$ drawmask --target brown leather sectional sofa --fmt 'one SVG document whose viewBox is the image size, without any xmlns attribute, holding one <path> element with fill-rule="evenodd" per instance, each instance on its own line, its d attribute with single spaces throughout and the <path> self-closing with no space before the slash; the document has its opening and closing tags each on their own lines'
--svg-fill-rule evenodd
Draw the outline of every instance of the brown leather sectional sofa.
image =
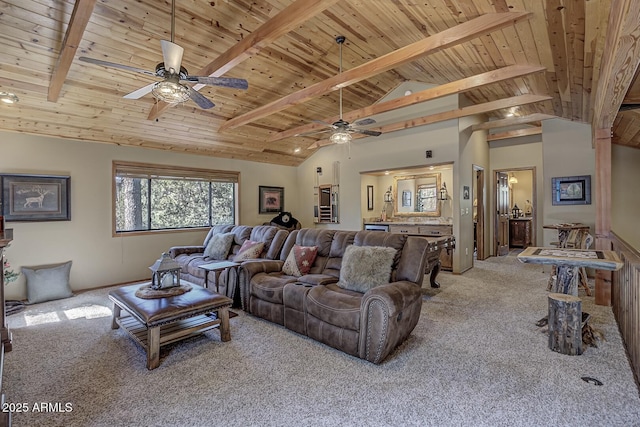
<svg viewBox="0 0 640 427">
<path fill-rule="evenodd" d="M 283 246 L 279 260 L 262 260 L 243 263 L 239 270 L 239 283 L 244 311 L 278 324 L 349 354 L 379 364 L 400 344 L 408 337 L 418 322 L 422 304 L 422 286 L 428 252 L 440 251 L 436 242 L 416 237 L 377 231 L 344 231 L 321 229 L 303 229 L 290 232 Z M 343 257 L 348 245 L 365 246 L 382 246 L 396 249 L 390 280 L 363 293 L 345 289 L 336 283 L 340 280 Z M 294 243 L 301 246 L 317 246 L 318 252 L 308 274 L 298 277 L 287 275 L 281 269 Z"/>
</svg>

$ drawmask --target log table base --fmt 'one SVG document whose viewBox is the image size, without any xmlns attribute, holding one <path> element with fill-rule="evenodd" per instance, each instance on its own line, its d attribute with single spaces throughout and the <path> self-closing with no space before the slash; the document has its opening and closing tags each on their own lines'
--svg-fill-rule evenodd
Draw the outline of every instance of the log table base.
<svg viewBox="0 0 640 427">
<path fill-rule="evenodd" d="M 548 295 L 548 304 L 549 314 L 548 318 L 549 348 L 554 351 L 564 354 L 571 355 L 581 355 L 583 352 L 583 334 L 589 336 L 593 336 L 594 332 L 588 324 L 589 315 L 583 315 L 581 301 L 580 297 L 559 293 L 553 293 Z"/>
</svg>

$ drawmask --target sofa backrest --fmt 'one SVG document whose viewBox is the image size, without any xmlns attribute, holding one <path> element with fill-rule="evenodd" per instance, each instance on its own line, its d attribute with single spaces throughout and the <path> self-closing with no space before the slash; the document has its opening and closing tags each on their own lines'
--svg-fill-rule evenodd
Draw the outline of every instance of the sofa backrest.
<svg viewBox="0 0 640 427">
<path fill-rule="evenodd" d="M 229 232 L 236 226 L 232 224 L 230 225 L 216 225 L 212 226 L 204 240 L 203 245 L 206 248 L 207 245 L 214 234 L 228 233 Z"/>
<path fill-rule="evenodd" d="M 300 246 L 318 246 L 318 252 L 315 260 L 308 274 L 318 274 L 322 273 L 324 269 L 329 256 L 332 242 L 336 230 L 304 228 L 290 232 L 283 246 L 280 260 L 285 261 L 292 247 L 296 244 Z"/>
<path fill-rule="evenodd" d="M 264 242 L 265 244 L 261 257 L 268 259 L 277 259 L 280 255 L 281 250 L 289 232 L 278 227 L 272 226 L 263 226 L 253 226 L 249 240 L 256 242 Z"/>
<path fill-rule="evenodd" d="M 342 261 L 346 248 L 354 243 L 354 239 L 357 232 L 355 231 L 336 231 L 333 237 L 328 258 L 326 264 L 322 273 L 331 276 L 338 278 L 340 277 L 340 270 L 342 265 Z"/>
<path fill-rule="evenodd" d="M 243 243 L 250 238 L 253 227 L 251 226 L 245 226 L 239 225 L 232 228 L 230 232 L 234 234 L 234 240 L 232 244 L 229 252 L 228 259 L 232 259 L 239 251 Z"/>
<path fill-rule="evenodd" d="M 404 246 L 396 271 L 396 281 L 405 280 L 416 283 L 417 285 L 422 286 L 425 273 L 426 263 L 430 243 L 427 239 L 419 237 L 409 236 Z"/>
</svg>

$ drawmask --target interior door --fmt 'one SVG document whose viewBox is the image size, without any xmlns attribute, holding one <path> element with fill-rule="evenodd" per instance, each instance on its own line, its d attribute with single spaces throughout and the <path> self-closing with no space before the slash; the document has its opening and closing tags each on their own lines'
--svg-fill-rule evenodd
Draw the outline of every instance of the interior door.
<svg viewBox="0 0 640 427">
<path fill-rule="evenodd" d="M 497 182 L 496 200 L 497 204 L 496 217 L 496 241 L 495 247 L 497 256 L 501 256 L 508 255 L 509 251 L 509 223 L 510 201 L 510 190 L 508 184 L 508 173 L 504 172 L 496 172 Z"/>
<path fill-rule="evenodd" d="M 480 169 L 476 171 L 476 193 L 474 201 L 476 212 L 476 236 L 477 260 L 483 260 L 487 258 L 485 254 L 485 232 L 484 193 L 484 170 Z"/>
</svg>

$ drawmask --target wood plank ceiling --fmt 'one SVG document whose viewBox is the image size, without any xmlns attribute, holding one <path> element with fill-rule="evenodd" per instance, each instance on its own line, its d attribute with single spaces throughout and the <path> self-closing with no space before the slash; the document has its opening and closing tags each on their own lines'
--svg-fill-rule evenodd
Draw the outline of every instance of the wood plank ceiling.
<svg viewBox="0 0 640 427">
<path fill-rule="evenodd" d="M 217 105 L 210 110 L 201 110 L 191 101 L 167 109 L 149 94 L 137 100 L 122 99 L 127 94 L 154 81 L 152 77 L 123 70 L 106 68 L 77 60 L 84 56 L 152 71 L 162 59 L 160 41 L 171 37 L 171 0 L 13 0 L 0 2 L 0 90 L 16 93 L 21 101 L 13 106 L 0 106 L 0 129 L 86 141 L 128 145 L 286 165 L 298 165 L 314 152 L 305 148 L 323 145 L 319 137 L 298 137 L 293 135 L 315 129 L 312 120 L 334 121 L 339 110 L 338 87 L 343 86 L 345 119 L 355 122 L 385 108 L 394 109 L 453 93 L 463 93 L 475 106 L 379 126 L 385 133 L 469 114 L 485 114 L 488 120 L 502 120 L 482 127 L 496 133 L 496 138 L 536 133 L 540 121 L 553 116 L 591 124 L 611 5 L 609 0 L 354 0 L 224 0 L 176 0 L 175 42 L 185 49 L 182 65 L 193 74 L 242 78 L 250 82 L 248 91 L 206 86 L 198 90 Z M 635 146 L 640 142 L 640 110 L 620 113 L 614 124 L 614 142 Z M 432 89 L 385 106 L 377 101 L 406 80 L 436 85 Z M 338 75 L 339 51 L 335 36 L 347 36 L 343 48 L 343 74 Z M 629 94 L 637 104 L 640 84 L 636 82 Z"/>
</svg>

